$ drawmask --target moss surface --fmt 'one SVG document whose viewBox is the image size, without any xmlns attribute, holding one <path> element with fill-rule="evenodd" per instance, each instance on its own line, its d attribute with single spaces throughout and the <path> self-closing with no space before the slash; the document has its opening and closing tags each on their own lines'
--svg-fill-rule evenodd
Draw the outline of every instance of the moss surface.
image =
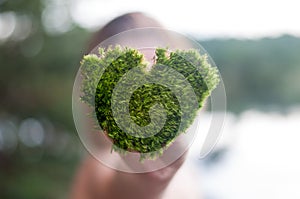
<svg viewBox="0 0 300 199">
<path fill-rule="evenodd" d="M 107 135 L 114 143 L 113 149 L 117 151 L 132 151 L 151 156 L 162 154 L 163 150 L 171 144 L 179 134 L 185 132 L 195 118 L 197 111 L 202 107 L 205 100 L 217 85 L 219 81 L 217 69 L 213 67 L 208 63 L 206 55 L 201 55 L 195 50 L 178 50 L 171 52 L 166 49 L 160 48 L 156 49 L 155 63 L 149 71 L 143 55 L 138 50 L 130 48 L 122 48 L 118 46 L 105 50 L 99 47 L 99 55 L 88 55 L 84 57 L 81 63 L 82 85 L 81 89 L 83 94 L 80 99 L 85 103 L 94 108 L 98 123 Z M 130 89 L 138 79 L 143 78 L 150 81 L 133 90 L 128 102 L 124 99 L 114 103 L 114 110 L 117 109 L 120 114 L 117 118 L 113 116 L 112 101 L 113 95 L 122 97 L 122 92 L 118 92 L 114 90 L 118 83 L 122 82 L 124 76 L 135 68 L 135 76 L 130 76 L 126 78 L 130 83 L 126 88 Z M 129 128 L 131 132 L 136 132 L 136 135 L 123 130 L 119 126 L 126 114 L 130 114 L 130 118 L 136 125 L 127 124 L 127 129 Z M 174 94 L 173 90 L 160 82 L 160 79 L 170 83 L 180 90 L 180 98 Z M 172 75 L 172 71 L 180 74 L 183 78 L 192 88 L 194 95 L 191 95 L 186 85 L 181 78 L 177 78 Z M 139 133 L 138 128 L 149 126 L 148 132 Z M 164 124 L 160 129 L 161 115 L 164 114 Z M 128 110 L 124 108 L 129 101 Z M 193 102 L 197 102 L 196 107 L 192 106 Z M 160 69 L 159 74 L 153 71 Z M 153 135 L 150 133 L 156 131 L 158 132 Z M 156 78 L 157 82 L 152 81 Z"/>
</svg>

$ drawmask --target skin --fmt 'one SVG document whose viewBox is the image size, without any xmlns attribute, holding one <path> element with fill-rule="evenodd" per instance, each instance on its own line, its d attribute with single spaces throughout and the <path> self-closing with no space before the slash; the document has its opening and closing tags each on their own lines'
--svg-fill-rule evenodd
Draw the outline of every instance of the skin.
<svg viewBox="0 0 300 199">
<path fill-rule="evenodd" d="M 152 172 L 135 174 L 122 172 L 104 166 L 91 156 L 88 156 L 82 163 L 74 180 L 74 182 L 69 199 L 80 199 L 84 198 L 89 199 L 97 199 L 101 198 L 110 199 L 116 199 L 120 198 L 125 199 L 136 199 L 140 198 L 147 199 L 159 199 L 167 197 L 168 193 L 164 193 L 170 182 L 178 170 L 184 162 L 186 155 L 182 155 L 177 161 L 165 168 Z"/>
</svg>

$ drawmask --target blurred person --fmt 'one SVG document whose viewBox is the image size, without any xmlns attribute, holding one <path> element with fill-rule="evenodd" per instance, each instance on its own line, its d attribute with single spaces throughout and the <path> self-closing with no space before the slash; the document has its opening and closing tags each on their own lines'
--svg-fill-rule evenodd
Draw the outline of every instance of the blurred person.
<svg viewBox="0 0 300 199">
<path fill-rule="evenodd" d="M 101 163 L 92 156 L 91 155 L 87 155 L 82 162 L 74 178 L 70 195 L 70 199 L 155 199 L 175 199 L 177 198 L 200 199 L 199 192 L 195 187 L 197 183 L 195 179 L 195 170 L 191 169 L 188 165 L 184 167 L 186 169 L 181 168 L 186 159 L 187 152 L 186 152 L 174 162 L 166 167 L 152 172 L 140 173 L 129 173 L 118 171 L 108 167 Z M 106 25 L 98 32 L 93 37 L 89 45 L 89 51 L 90 51 L 103 41 L 112 36 L 127 30 L 139 28 L 152 27 L 163 27 L 158 21 L 142 13 L 136 12 L 134 13 L 130 13 L 117 17 Z M 172 147 L 179 147 L 173 144 L 170 148 L 169 152 L 172 151 Z M 109 147 L 102 143 L 96 143 L 104 147 Z M 181 172 L 177 172 L 181 169 Z"/>
</svg>

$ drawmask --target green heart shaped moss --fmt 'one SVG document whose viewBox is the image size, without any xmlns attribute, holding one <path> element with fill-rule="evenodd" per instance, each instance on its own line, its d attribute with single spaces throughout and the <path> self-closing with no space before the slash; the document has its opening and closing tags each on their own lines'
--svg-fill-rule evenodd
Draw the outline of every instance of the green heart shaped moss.
<svg viewBox="0 0 300 199">
<path fill-rule="evenodd" d="M 113 149 L 117 151 L 130 151 L 142 153 L 140 155 L 150 154 L 150 156 L 155 157 L 159 154 L 173 142 L 180 133 L 185 132 L 192 123 L 196 116 L 197 111 L 202 107 L 205 100 L 217 85 L 219 81 L 217 69 L 209 64 L 206 55 L 201 55 L 195 50 L 177 50 L 171 53 L 167 49 L 159 48 L 156 49 L 155 63 L 150 70 L 146 70 L 147 66 L 142 53 L 135 49 L 117 47 L 107 49 L 99 48 L 99 55 L 88 55 L 84 57 L 81 63 L 82 85 L 81 90 L 83 94 L 80 99 L 85 103 L 94 108 L 97 120 L 104 132 L 113 142 Z M 113 117 L 112 102 L 113 95 L 122 96 L 122 92 L 118 92 L 114 90 L 118 84 L 127 73 L 134 69 L 139 72 L 134 73 L 144 79 L 153 78 L 152 72 L 161 66 L 165 66 L 158 74 L 168 82 L 171 82 L 177 89 L 181 90 L 180 99 L 186 100 L 178 100 L 178 96 L 173 93 L 171 89 L 159 82 L 150 81 L 132 91 L 129 102 L 129 112 L 125 110 L 118 110 L 119 118 Z M 137 128 L 149 126 L 150 132 L 159 131 L 154 135 L 142 135 L 129 133 L 122 130 L 118 125 L 122 122 L 120 118 L 125 118 L 126 114 L 130 114 L 130 118 L 136 125 L 128 125 L 130 132 L 138 132 Z M 171 70 L 182 75 L 184 79 L 191 86 L 197 99 L 192 99 L 185 90 L 187 89 L 185 84 L 183 84 L 182 79 L 169 75 Z M 162 128 L 156 129 L 160 124 L 161 119 L 154 119 L 160 117 L 161 113 L 160 108 L 164 109 L 165 117 L 165 122 Z M 126 100 L 124 99 L 114 104 L 114 109 L 122 109 Z M 159 105 L 158 110 L 150 112 L 155 105 Z M 197 102 L 196 107 L 191 105 L 193 100 Z M 136 79 L 128 79 L 134 84 Z M 182 112 L 183 109 L 188 111 Z"/>
</svg>

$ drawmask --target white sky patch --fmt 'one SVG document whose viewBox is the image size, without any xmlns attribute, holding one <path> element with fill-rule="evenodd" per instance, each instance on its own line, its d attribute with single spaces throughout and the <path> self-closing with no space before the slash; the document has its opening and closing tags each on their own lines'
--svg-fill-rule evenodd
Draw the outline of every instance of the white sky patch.
<svg viewBox="0 0 300 199">
<path fill-rule="evenodd" d="M 188 0 L 180 1 L 168 1 L 154 0 L 150 1 L 130 0 L 126 1 L 112 0 L 91 0 L 87 1 L 79 0 L 75 0 L 72 4 L 71 11 L 72 17 L 76 22 L 84 27 L 93 29 L 103 25 L 113 18 L 121 14 L 131 11 L 143 11 L 153 16 L 162 22 L 168 28 L 178 31 L 204 37 L 236 37 L 251 38 L 267 36 L 277 36 L 281 34 L 287 34 L 300 35 L 300 28 L 299 24 L 300 14 L 297 1 L 289 0 L 268 1 L 254 0 L 240 1 L 236 0 L 222 1 L 215 0 L 199 1 Z"/>
</svg>

